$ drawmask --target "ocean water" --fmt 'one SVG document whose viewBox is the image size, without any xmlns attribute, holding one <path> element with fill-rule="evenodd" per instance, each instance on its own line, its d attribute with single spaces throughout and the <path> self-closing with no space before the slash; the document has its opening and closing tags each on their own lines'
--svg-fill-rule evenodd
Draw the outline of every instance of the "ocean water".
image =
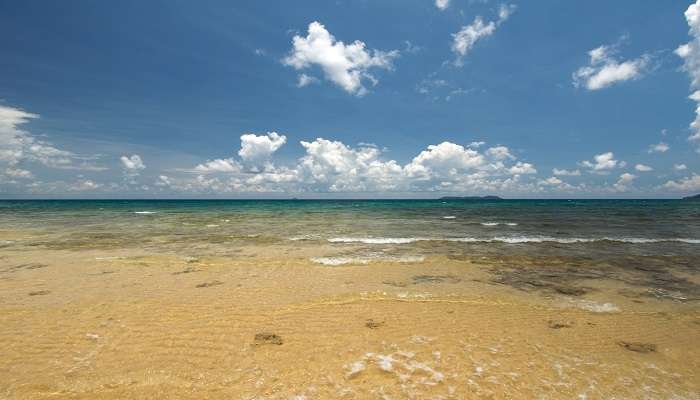
<svg viewBox="0 0 700 400">
<path fill-rule="evenodd" d="M 32 230 L 38 233 L 112 238 L 125 245 L 131 242 L 143 244 L 156 237 L 164 244 L 170 239 L 180 242 L 185 238 L 194 241 L 210 239 L 215 236 L 221 241 L 227 236 L 234 240 L 259 238 L 266 242 L 302 241 L 306 242 L 355 243 L 370 245 L 408 245 L 423 242 L 445 245 L 452 243 L 455 247 L 510 244 L 523 246 L 544 244 L 551 248 L 565 246 L 569 250 L 584 248 L 593 251 L 613 246 L 619 251 L 629 250 L 634 253 L 695 254 L 700 248 L 700 203 L 676 200 L 510 200 L 488 201 L 438 200 L 278 200 L 261 201 L 241 200 L 130 200 L 76 201 L 0 201 L 0 223 L 4 229 Z"/>
</svg>

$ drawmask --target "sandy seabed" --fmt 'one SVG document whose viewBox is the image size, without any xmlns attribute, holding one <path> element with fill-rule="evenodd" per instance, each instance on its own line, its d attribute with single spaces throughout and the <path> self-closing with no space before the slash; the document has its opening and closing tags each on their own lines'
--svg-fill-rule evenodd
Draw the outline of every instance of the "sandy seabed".
<svg viewBox="0 0 700 400">
<path fill-rule="evenodd" d="M 499 268 L 498 261 L 434 255 L 405 262 L 382 261 L 331 266 L 309 261 L 325 249 L 256 245 L 242 250 L 235 256 L 205 256 L 118 248 L 70 250 L 0 248 L 0 399 L 121 399 L 128 398 L 217 399 L 600 399 L 700 399 L 700 310 L 697 299 L 673 297 L 671 292 L 631 287 L 622 279 L 597 279 L 595 274 L 562 279 L 562 264 L 546 270 Z M 699 284 L 689 276 L 681 278 L 693 286 Z"/>
</svg>

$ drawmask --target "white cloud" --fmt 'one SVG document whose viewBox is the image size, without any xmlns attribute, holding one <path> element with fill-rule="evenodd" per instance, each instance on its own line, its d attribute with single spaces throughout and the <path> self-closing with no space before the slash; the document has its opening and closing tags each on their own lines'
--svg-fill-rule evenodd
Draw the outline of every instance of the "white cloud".
<svg viewBox="0 0 700 400">
<path fill-rule="evenodd" d="M 443 10 L 447 9 L 449 6 L 450 0 L 435 0 L 435 5 L 438 9 Z"/>
<path fill-rule="evenodd" d="M 674 164 L 674 170 L 678 171 L 682 171 L 687 169 L 687 166 L 684 164 Z"/>
<path fill-rule="evenodd" d="M 285 135 L 281 135 L 276 132 L 269 132 L 265 135 L 245 134 L 241 136 L 241 148 L 238 153 L 243 161 L 257 165 L 268 160 L 272 154 L 285 144 L 287 139 Z"/>
<path fill-rule="evenodd" d="M 67 188 L 68 191 L 89 191 L 98 189 L 103 187 L 103 184 L 97 183 L 91 180 L 82 180 L 69 185 Z"/>
<path fill-rule="evenodd" d="M 580 176 L 581 174 L 580 170 L 576 169 L 577 170 L 573 170 L 559 169 L 555 168 L 552 170 L 554 175 L 559 176 Z"/>
<path fill-rule="evenodd" d="M 134 172 L 145 169 L 145 166 L 140 156 L 138 155 L 134 155 L 130 156 L 121 156 L 120 158 L 123 168 L 129 171 Z"/>
<path fill-rule="evenodd" d="M 298 168 L 303 179 L 313 185 L 320 185 L 333 192 L 394 190 L 403 184 L 403 170 L 394 160 L 384 161 L 380 159 L 381 151 L 374 147 L 362 147 L 354 149 L 338 141 L 332 141 L 320 138 L 310 142 L 301 141 L 301 145 L 306 149 L 306 155 L 300 159 Z"/>
<path fill-rule="evenodd" d="M 511 14 L 515 11 L 515 5 L 501 5 L 499 9 L 498 18 L 494 21 L 485 22 L 481 16 L 477 16 L 471 24 L 462 27 L 457 33 L 453 34 L 453 42 L 451 48 L 456 56 L 455 65 L 459 66 L 463 66 L 463 59 L 479 40 L 492 35 L 496 31 L 497 27 L 508 19 Z"/>
<path fill-rule="evenodd" d="M 243 164 L 249 168 L 251 172 L 260 172 L 260 168 L 267 169 L 275 168 L 270 161 L 271 156 L 280 148 L 285 144 L 287 139 L 285 135 L 281 135 L 276 132 L 270 132 L 262 135 L 251 134 L 244 134 L 240 136 L 241 144 L 238 154 Z M 241 163 L 232 157 L 221 159 L 214 159 L 198 165 L 192 169 L 184 171 L 201 174 L 220 173 L 241 173 L 245 169 Z"/>
<path fill-rule="evenodd" d="M 497 160 L 491 156 L 455 143 L 445 142 L 428 146 L 404 166 L 393 160 L 384 160 L 381 151 L 375 147 L 366 147 L 352 148 L 340 142 L 319 138 L 312 142 L 301 142 L 307 153 L 300 161 L 298 169 L 305 184 L 316 185 L 320 190 L 339 191 L 410 191 L 414 190 L 429 191 L 502 190 L 515 187 L 519 184 L 519 176 L 537 172 L 531 163 L 517 162 L 510 167 L 503 164 L 505 160 Z M 499 156 L 505 153 L 501 150 L 496 152 Z"/>
<path fill-rule="evenodd" d="M 648 153 L 654 153 L 656 152 L 663 153 L 669 150 L 671 146 L 663 142 L 659 142 L 661 143 L 649 145 L 649 148 Z"/>
<path fill-rule="evenodd" d="M 483 141 L 473 141 L 467 145 L 467 147 L 472 148 L 478 148 L 484 145 L 486 143 Z"/>
<path fill-rule="evenodd" d="M 3 174 L 11 178 L 22 179 L 32 179 L 33 175 L 31 171 L 25 169 L 17 168 L 6 168 Z"/>
<path fill-rule="evenodd" d="M 535 168 L 532 164 L 518 161 L 515 165 L 509 168 L 508 171 L 512 174 L 516 175 L 523 174 L 536 174 L 537 172 Z"/>
<path fill-rule="evenodd" d="M 691 79 L 691 88 L 696 89 L 700 88 L 700 0 L 698 0 L 687 8 L 684 15 L 689 26 L 689 33 L 692 38 L 691 41 L 678 47 L 674 52 L 683 59 L 684 63 L 683 69 L 687 72 Z M 687 138 L 692 141 L 696 141 L 700 140 L 700 91 L 696 91 L 688 97 L 696 103 L 696 116 L 694 120 L 690 125 L 691 131 L 691 135 Z"/>
<path fill-rule="evenodd" d="M 368 80 L 374 85 L 378 80 L 368 71 L 372 68 L 377 68 L 389 70 L 393 69 L 393 60 L 400 55 L 398 50 L 387 51 L 373 50 L 367 50 L 364 42 L 357 40 L 347 45 L 341 41 L 337 41 L 321 23 L 314 21 L 308 26 L 308 33 L 306 37 L 296 35 L 293 39 L 293 47 L 289 55 L 283 59 L 283 63 L 300 71 L 316 66 L 320 67 L 326 78 L 342 88 L 347 92 L 359 96 L 366 94 L 367 90 L 362 82 Z"/>
<path fill-rule="evenodd" d="M 485 164 L 485 160 L 484 156 L 476 151 L 451 142 L 443 142 L 437 145 L 431 145 L 415 157 L 405 168 L 409 176 L 414 177 L 427 177 L 438 176 L 443 177 L 452 175 L 456 175 L 464 171 L 478 168 Z"/>
<path fill-rule="evenodd" d="M 194 169 L 194 172 L 206 174 L 206 173 L 225 172 L 240 172 L 242 168 L 238 162 L 232 158 L 225 159 L 218 159 L 212 160 L 202 164 L 197 165 Z"/>
<path fill-rule="evenodd" d="M 620 191 L 624 191 L 628 190 L 628 186 L 631 182 L 637 178 L 637 176 L 629 173 L 624 173 L 619 176 L 619 177 L 618 181 L 613 185 L 615 189 L 619 190 Z"/>
<path fill-rule="evenodd" d="M 575 87 L 584 87 L 589 90 L 597 90 L 605 88 L 617 83 L 640 78 L 646 71 L 652 58 L 646 53 L 638 58 L 621 62 L 614 58 L 615 48 L 610 46 L 603 45 L 588 52 L 590 60 L 588 65 L 580 68 L 573 73 L 573 83 Z"/>
<path fill-rule="evenodd" d="M 422 94 L 429 94 L 435 91 L 440 88 L 444 88 L 450 86 L 446 80 L 442 79 L 424 79 L 416 86 L 416 90 Z"/>
<path fill-rule="evenodd" d="M 653 171 L 653 168 L 649 166 L 642 164 L 636 164 L 634 169 L 640 172 L 646 172 Z"/>
<path fill-rule="evenodd" d="M 167 185 L 176 190 L 204 191 L 267 192 L 378 192 L 445 191 L 488 191 L 515 190 L 521 186 L 521 176 L 537 173 L 534 165 L 516 160 L 506 146 L 493 147 L 483 152 L 454 143 L 444 142 L 429 146 L 404 165 L 384 157 L 383 151 L 373 144 L 361 144 L 357 147 L 349 146 L 339 141 L 318 138 L 312 141 L 299 142 L 306 152 L 293 166 L 276 166 L 271 161 L 265 163 L 264 168 L 244 169 L 234 158 L 210 161 L 185 171 L 199 173 L 198 178 L 169 179 Z M 227 181 L 217 178 L 205 178 L 204 174 L 212 172 L 229 172 Z M 274 150 L 272 145 L 266 155 L 271 155 Z M 158 186 L 166 186 L 162 181 Z"/>
<path fill-rule="evenodd" d="M 676 181 L 668 180 L 662 187 L 670 190 L 679 191 L 683 192 L 700 191 L 700 175 L 694 174 L 693 173 L 692 177 L 686 177 Z"/>
<path fill-rule="evenodd" d="M 167 187 L 172 185 L 172 183 L 169 177 L 164 175 L 159 175 L 158 179 L 159 180 L 155 182 L 155 185 L 158 186 Z"/>
<path fill-rule="evenodd" d="M 298 78 L 297 87 L 301 88 L 312 84 L 319 83 L 318 79 L 312 76 L 303 73 L 298 76 Z"/>
<path fill-rule="evenodd" d="M 700 87 L 700 0 L 692 4 L 688 7 L 684 14 L 689 27 L 689 33 L 692 38 L 691 41 L 678 47 L 674 52 L 684 60 L 684 70 L 691 76 L 691 85 L 694 87 Z"/>
<path fill-rule="evenodd" d="M 613 169 L 619 167 L 623 167 L 627 164 L 625 162 L 614 159 L 614 155 L 611 151 L 594 156 L 593 163 L 587 160 L 580 163 L 581 165 L 591 169 L 592 172 L 604 174 Z"/>
<path fill-rule="evenodd" d="M 515 158 L 510 152 L 508 147 L 504 146 L 496 146 L 490 148 L 486 150 L 486 154 L 493 158 L 497 160 L 511 159 Z"/>
<path fill-rule="evenodd" d="M 550 185 L 555 186 L 559 185 L 563 183 L 563 181 L 558 178 L 553 176 L 547 179 L 543 180 L 540 181 L 540 184 L 545 185 Z"/>
<path fill-rule="evenodd" d="M 13 166 L 22 161 L 37 162 L 49 167 L 64 168 L 80 168 L 73 165 L 74 153 L 59 149 L 48 143 L 38 139 L 28 131 L 21 129 L 21 126 L 33 119 L 40 118 L 37 114 L 30 113 L 17 108 L 0 105 L 0 162 Z"/>
<path fill-rule="evenodd" d="M 134 154 L 130 156 L 121 156 L 120 159 L 124 173 L 124 177 L 127 182 L 132 185 L 137 184 L 136 179 L 140 174 L 141 170 L 145 169 L 146 167 L 143 162 L 139 155 Z"/>
</svg>

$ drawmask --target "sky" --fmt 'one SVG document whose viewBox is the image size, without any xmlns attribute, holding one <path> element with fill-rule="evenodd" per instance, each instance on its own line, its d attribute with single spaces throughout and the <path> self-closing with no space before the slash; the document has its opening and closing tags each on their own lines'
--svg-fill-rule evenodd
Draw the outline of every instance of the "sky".
<svg viewBox="0 0 700 400">
<path fill-rule="evenodd" d="M 277 2 L 186 1 L 52 2 L 0 2 L 0 198 L 432 198 L 447 195 L 496 195 L 515 198 L 675 198 L 700 192 L 700 1 L 603 1 L 380 0 Z"/>
</svg>

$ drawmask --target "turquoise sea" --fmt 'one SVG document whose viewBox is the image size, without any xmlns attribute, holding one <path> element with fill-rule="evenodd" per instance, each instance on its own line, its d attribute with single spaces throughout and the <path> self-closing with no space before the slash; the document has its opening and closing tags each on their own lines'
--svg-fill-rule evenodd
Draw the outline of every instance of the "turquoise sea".
<svg viewBox="0 0 700 400">
<path fill-rule="evenodd" d="M 96 247 L 113 241 L 120 246 L 177 243 L 185 246 L 208 241 L 220 243 L 246 241 L 349 244 L 356 243 L 371 246 L 420 246 L 428 251 L 491 253 L 495 251 L 520 253 L 534 251 L 566 255 L 582 251 L 593 257 L 597 254 L 683 255 L 692 256 L 700 254 L 700 202 L 677 200 L 258 200 L 47 200 L 43 201 L 0 201 L 0 226 L 6 230 L 28 230 L 36 233 L 38 240 L 91 240 Z"/>
</svg>

